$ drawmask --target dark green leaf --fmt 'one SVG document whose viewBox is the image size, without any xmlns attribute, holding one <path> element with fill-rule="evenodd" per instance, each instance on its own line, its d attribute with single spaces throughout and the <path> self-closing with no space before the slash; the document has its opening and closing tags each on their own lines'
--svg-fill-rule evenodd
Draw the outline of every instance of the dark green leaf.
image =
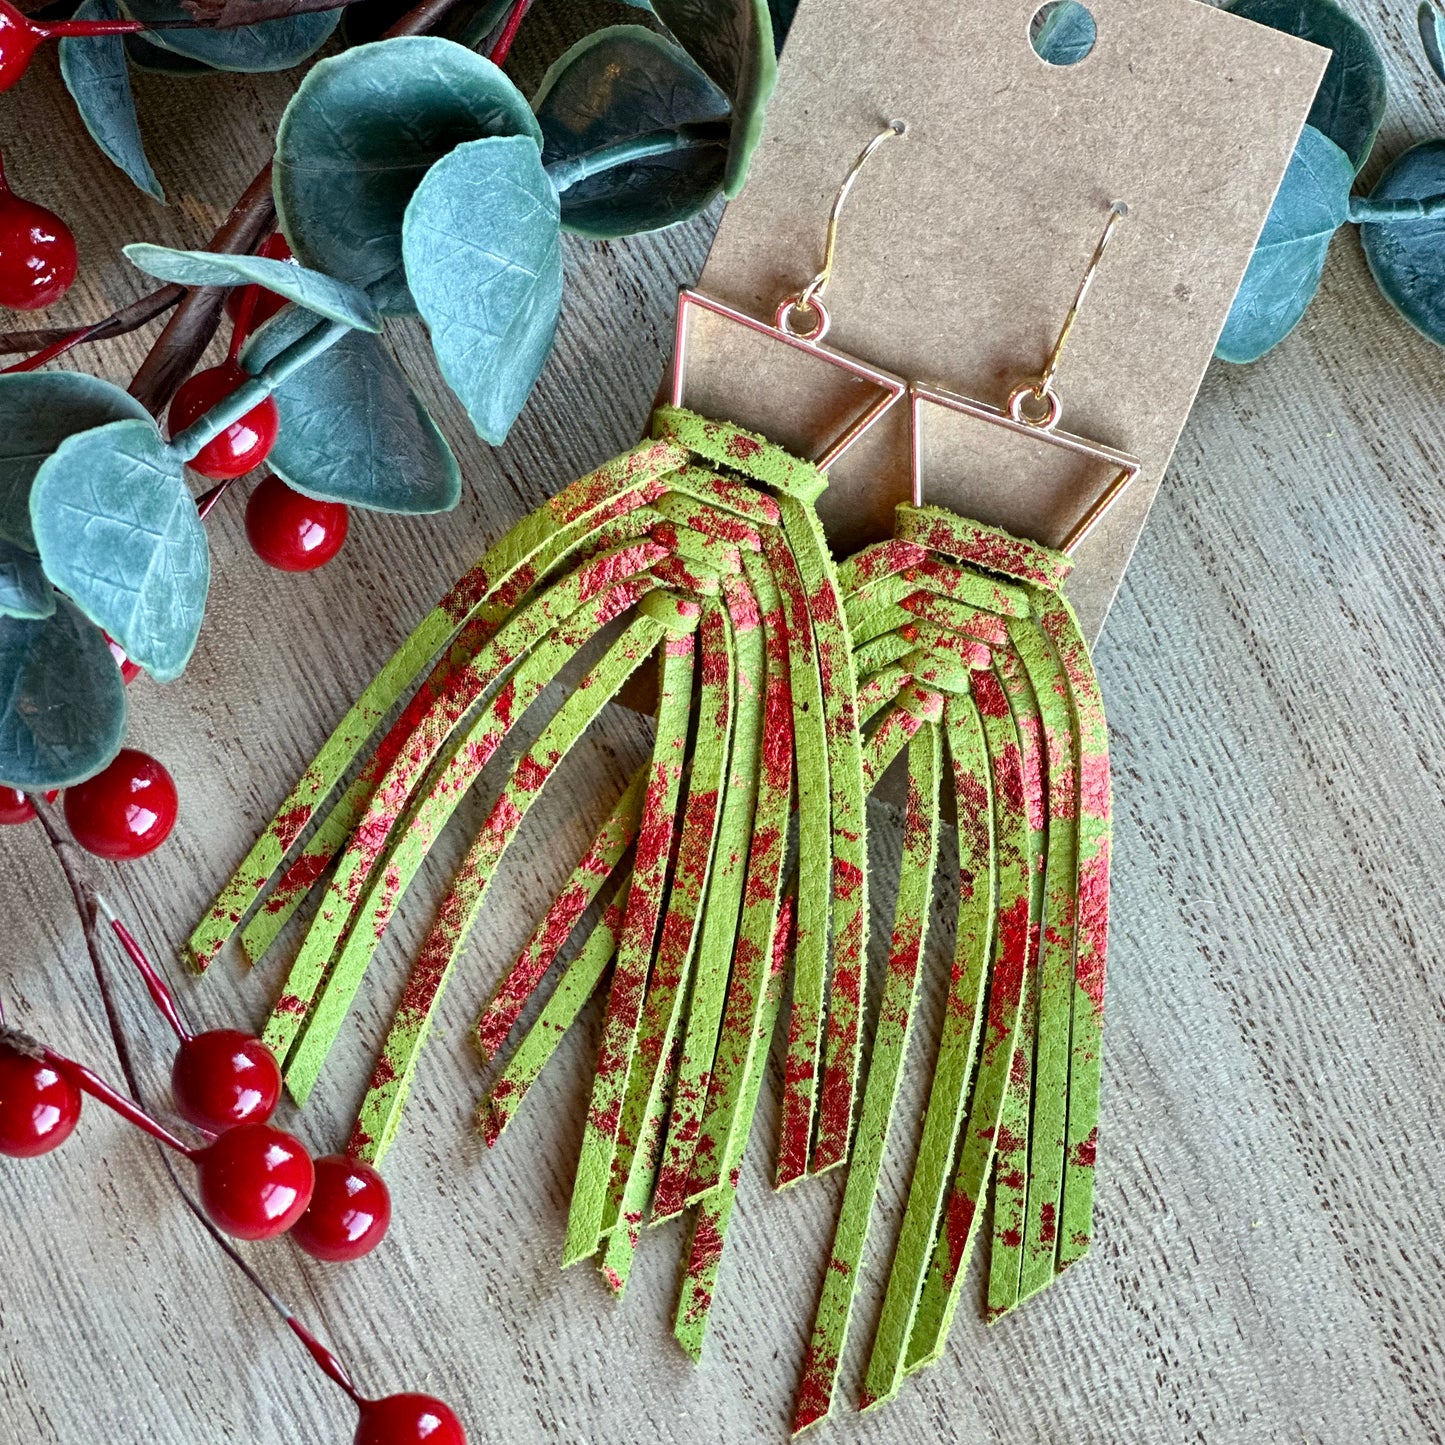
<svg viewBox="0 0 1445 1445">
<path fill-rule="evenodd" d="M 52 617 L 37 621 L 0 617 L 0 784 L 33 792 L 68 786 L 99 772 L 117 754 L 125 731 L 126 699 L 121 673 L 100 630 L 87 621 L 70 601 L 61 597 Z"/>
<path fill-rule="evenodd" d="M 121 35 L 62 38 L 59 48 L 60 71 L 86 127 L 102 152 L 142 190 L 164 205 L 165 195 L 147 159 L 139 127 Z M 115 20 L 120 12 L 113 0 L 87 0 L 74 13 L 77 20 Z"/>
<path fill-rule="evenodd" d="M 1080 62 L 1091 53 L 1097 40 L 1097 24 L 1087 6 L 1075 0 L 1060 0 L 1048 13 L 1031 38 L 1033 49 L 1046 63 L 1058 67 L 1068 67 Z"/>
<path fill-rule="evenodd" d="M 55 594 L 47 580 L 37 557 L 7 541 L 0 540 L 0 615 L 29 619 L 44 619 L 55 612 Z"/>
<path fill-rule="evenodd" d="M 205 533 L 185 482 L 182 458 L 163 441 L 153 421 L 121 420 L 68 438 L 40 469 L 31 492 L 32 524 L 46 574 L 136 662 L 164 682 L 179 675 L 192 653 L 202 619 L 209 582 L 209 559 Z"/>
<path fill-rule="evenodd" d="M 769 6 L 773 35 L 775 54 L 780 57 L 797 9 L 799 0 L 769 0 Z"/>
<path fill-rule="evenodd" d="M 185 251 L 144 243 L 135 243 L 122 248 L 135 266 L 156 278 L 192 286 L 210 285 L 233 286 L 256 282 L 313 313 L 373 333 L 381 329 L 381 318 L 367 294 L 353 286 L 316 271 L 288 262 L 247 255 L 231 255 L 205 251 Z"/>
<path fill-rule="evenodd" d="M 734 116 L 731 144 L 723 188 L 729 199 L 737 195 L 745 182 L 751 156 L 761 135 L 765 108 L 776 81 L 776 56 L 768 0 L 654 0 L 653 10 L 682 46 L 729 98 Z"/>
<path fill-rule="evenodd" d="M 1307 121 L 1347 153 L 1357 173 L 1367 160 L 1385 113 L 1388 92 L 1383 64 L 1373 41 L 1361 25 L 1331 0 L 1235 0 L 1226 8 L 1246 18 L 1328 48 L 1334 52 Z"/>
<path fill-rule="evenodd" d="M 1437 344 L 1445 345 L 1445 215 L 1426 219 L 1409 219 L 1361 224 L 1360 237 L 1370 269 L 1382 293 L 1412 325 Z M 1370 196 L 1371 203 L 1414 200 L 1445 194 L 1445 138 L 1420 144 L 1402 154 L 1386 171 Z"/>
<path fill-rule="evenodd" d="M 483 54 L 483 44 L 505 19 L 512 6 L 513 0 L 487 0 L 469 10 L 460 7 L 449 15 L 442 29 L 438 33 Z"/>
<path fill-rule="evenodd" d="M 1349 190 L 1355 173 L 1348 157 L 1337 145 L 1310 126 L 1305 126 L 1215 351 L 1217 356 L 1232 362 L 1252 362 L 1279 342 L 1297 325 L 1317 290 L 1331 238 L 1348 216 Z"/>
<path fill-rule="evenodd" d="M 586 157 L 640 137 L 676 134 L 682 126 L 724 119 L 730 112 L 728 99 L 678 46 L 640 26 L 617 26 L 593 33 L 571 48 L 547 71 L 533 103 L 544 137 L 544 159 L 556 179 L 555 163 Z M 674 224 L 699 213 L 721 189 L 726 161 L 724 145 L 692 145 L 611 167 L 564 188 L 561 198 L 563 229 L 594 238 L 613 238 Z"/>
<path fill-rule="evenodd" d="M 267 465 L 293 488 L 311 496 L 386 512 L 429 513 L 451 510 L 460 498 L 460 472 L 453 454 L 381 337 L 354 330 L 273 392 L 282 426 Z M 294 340 L 307 319 L 289 307 L 259 330 L 243 351 L 242 364 L 256 372 Z"/>
<path fill-rule="evenodd" d="M 32 552 L 36 547 L 30 519 L 30 487 L 40 466 L 68 436 L 112 421 L 131 418 L 149 420 L 145 407 L 117 386 L 78 371 L 0 375 L 0 536 Z"/>
<path fill-rule="evenodd" d="M 165 50 L 147 40 L 144 34 L 129 34 L 123 37 L 126 55 L 132 65 L 142 71 L 188 78 L 216 73 L 214 68 L 203 63 Z"/>
<path fill-rule="evenodd" d="M 542 166 L 537 146 L 524 136 L 473 141 L 454 150 L 429 170 L 407 208 L 403 236 L 406 276 L 427 326 L 443 376 L 462 401 L 479 433 L 491 444 L 500 446 L 534 386 L 552 345 L 562 294 L 559 197 Z"/>
<path fill-rule="evenodd" d="M 275 190 L 281 224 L 299 261 L 367 289 L 384 314 L 410 314 L 416 308 L 408 291 L 401 256 L 402 220 L 413 192 L 430 166 L 461 143 L 489 136 L 527 136 L 540 148 L 541 132 L 524 98 L 498 68 L 455 42 L 432 37 L 407 37 L 366 45 L 320 62 L 310 71 L 284 113 L 277 136 Z"/>
<path fill-rule="evenodd" d="M 224 29 L 200 27 L 152 30 L 145 33 L 152 46 L 224 71 L 255 73 L 289 69 L 311 55 L 327 40 L 339 21 L 339 10 L 304 14 L 254 25 Z M 178 0 L 125 0 L 122 9 L 128 16 L 151 23 L 192 20 Z"/>
<path fill-rule="evenodd" d="M 1445 81 L 1445 14 L 1433 0 L 1421 0 L 1417 16 L 1420 35 L 1429 65 L 1440 80 Z"/>
</svg>

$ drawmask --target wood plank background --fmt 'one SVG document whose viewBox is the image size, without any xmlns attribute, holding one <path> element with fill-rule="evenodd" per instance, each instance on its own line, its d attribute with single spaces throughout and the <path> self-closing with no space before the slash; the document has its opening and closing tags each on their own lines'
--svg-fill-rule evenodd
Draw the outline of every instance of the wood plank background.
<svg viewBox="0 0 1445 1445">
<path fill-rule="evenodd" d="M 1443 1132 L 1445 669 L 1445 356 L 1404 325 L 1376 293 L 1353 234 L 1336 240 L 1320 296 L 1299 332 L 1257 366 L 1213 368 L 1097 654 L 1112 720 L 1117 799 L 1116 898 L 1097 1251 L 1059 1285 L 993 1330 L 962 1310 L 945 1359 L 874 1419 L 842 1412 L 820 1437 L 840 1442 L 1438 1441 L 1445 1416 Z M 283 1243 L 247 1251 L 274 1286 L 338 1346 L 368 1391 L 428 1387 L 457 1404 L 475 1441 L 781 1441 L 839 1192 L 835 1179 L 774 1198 L 764 1184 L 774 1114 L 763 1109 L 704 1364 L 689 1367 L 668 1333 L 680 1237 L 675 1226 L 646 1238 L 626 1301 L 615 1306 L 589 1272 L 557 1270 L 597 1020 L 594 1014 L 498 1150 L 485 1152 L 469 1126 L 481 1085 L 466 1034 L 476 1009 L 647 744 L 647 723 L 614 709 L 508 869 L 441 1017 L 389 1168 L 398 1221 L 383 1251 L 343 1271 L 308 1262 Z M 455 515 L 413 521 L 358 515 L 342 558 L 310 578 L 270 573 L 246 547 L 239 496 L 212 518 L 216 582 L 199 650 L 183 681 L 132 688 L 132 740 L 165 760 L 183 792 L 182 824 L 158 855 L 103 876 L 105 890 L 167 959 L 346 705 L 444 587 L 517 517 L 639 434 L 669 348 L 673 289 L 698 272 L 716 215 L 677 231 L 618 244 L 568 244 L 566 305 L 558 349 L 508 446 L 488 451 L 438 382 L 421 332 L 403 327 L 400 350 L 461 455 L 468 484 Z M 0 1167 L 0 1439 L 62 1445 L 347 1441 L 352 1415 L 178 1206 L 147 1144 L 97 1108 L 54 1159 Z M 163 211 L 136 193 L 89 145 L 48 56 L 0 104 L 0 144 L 15 188 L 67 215 L 79 236 L 84 273 L 59 319 L 98 317 L 145 287 L 117 252 L 134 238 L 198 246 L 260 163 L 295 76 L 138 82 L 145 133 L 173 206 Z M 63 881 L 33 827 L 0 836 L 0 992 L 13 1020 L 113 1073 L 113 1059 Z M 300 1130 L 319 1148 L 339 1147 L 427 909 L 420 897 L 384 955 Z M 1445 91 L 1418 60 L 1411 0 L 1352 0 L 1388 52 L 1393 105 L 1366 181 L 1409 144 L 1445 129 Z M 198 1020 L 260 1024 L 277 977 L 227 964 L 183 995 Z M 168 1041 L 127 979 L 127 1014 L 154 1091 L 163 1086 Z M 519 62 L 536 67 L 566 39 L 544 3 Z M 146 345 L 130 337 L 84 359 L 123 382 Z M 880 811 L 874 829 L 884 916 L 897 826 Z M 867 1291 L 844 1378 L 852 1394 L 878 1301 Z M 885 1179 L 896 1208 L 910 1168 L 907 1148 L 894 1150 Z M 874 1236 L 875 1277 L 897 1213 Z M 437 888 L 456 845 L 424 877 Z"/>
</svg>

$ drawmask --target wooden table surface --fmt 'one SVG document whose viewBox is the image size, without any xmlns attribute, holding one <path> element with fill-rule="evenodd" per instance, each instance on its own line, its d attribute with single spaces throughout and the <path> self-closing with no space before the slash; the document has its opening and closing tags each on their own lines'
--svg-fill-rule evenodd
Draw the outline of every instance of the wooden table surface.
<svg viewBox="0 0 1445 1445">
<path fill-rule="evenodd" d="M 1318 300 L 1296 335 L 1255 367 L 1213 367 L 1097 654 L 1112 726 L 1117 808 L 1115 903 L 1096 1250 L 1087 1262 L 997 1328 L 962 1309 L 945 1358 L 876 1418 L 841 1411 L 820 1437 L 836 1442 L 1438 1441 L 1445 1417 L 1445 1129 L 1445 911 L 1441 911 L 1445 761 L 1445 354 L 1410 331 L 1374 290 L 1354 235 L 1337 238 Z M 389 1167 L 398 1219 L 386 1248 L 348 1270 L 314 1265 L 284 1243 L 246 1250 L 271 1283 L 347 1357 L 367 1390 L 429 1388 L 457 1404 L 476 1443 L 782 1440 L 837 1198 L 835 1178 L 775 1198 L 764 1177 L 776 1114 L 763 1107 L 704 1363 L 693 1369 L 669 1337 L 679 1229 L 648 1235 L 622 1306 L 585 1270 L 557 1269 L 598 1016 L 594 1012 L 500 1147 L 488 1154 L 470 1128 L 481 1083 L 466 1031 L 493 978 L 536 918 L 648 740 L 644 720 L 613 710 L 507 872 L 445 1003 Z M 270 573 L 247 549 L 239 496 L 212 518 L 213 599 L 196 657 L 181 682 L 133 687 L 131 740 L 165 760 L 182 790 L 176 835 L 150 860 L 104 872 L 103 886 L 166 961 L 342 711 L 435 597 L 510 523 L 640 433 L 668 349 L 674 287 L 699 270 L 715 218 L 626 244 L 568 244 L 566 303 L 558 349 L 508 446 L 488 451 L 438 384 L 420 330 L 403 327 L 400 349 L 460 453 L 467 487 L 454 515 L 413 521 L 358 514 L 341 559 L 313 577 Z M 146 1142 L 97 1107 L 54 1158 L 0 1167 L 0 1439 L 61 1445 L 343 1442 L 352 1414 L 180 1208 Z M 0 144 L 14 185 L 74 222 L 85 270 L 60 319 L 97 317 L 145 288 L 118 250 L 135 238 L 198 246 L 261 160 L 294 76 L 139 81 L 144 129 L 173 206 L 152 206 L 90 148 L 48 57 L 0 105 Z M 114 1073 L 114 1061 L 63 880 L 35 827 L 0 837 L 0 992 L 13 1021 Z M 318 1149 L 340 1147 L 427 907 L 411 907 L 299 1127 Z M 1367 179 L 1410 143 L 1445 129 L 1445 92 L 1416 61 L 1411 0 L 1382 0 L 1367 16 L 1389 52 L 1394 103 Z M 261 1023 L 278 975 L 228 962 L 182 992 L 197 1020 Z M 854 1391 L 910 1158 L 895 1148 L 844 1384 Z M 127 1019 L 154 1092 L 163 1086 L 167 1039 L 126 978 Z M 84 358 L 123 382 L 145 349 L 132 337 Z M 897 825 L 878 811 L 874 831 L 884 900 Z M 456 844 L 427 869 L 435 890 Z"/>
</svg>

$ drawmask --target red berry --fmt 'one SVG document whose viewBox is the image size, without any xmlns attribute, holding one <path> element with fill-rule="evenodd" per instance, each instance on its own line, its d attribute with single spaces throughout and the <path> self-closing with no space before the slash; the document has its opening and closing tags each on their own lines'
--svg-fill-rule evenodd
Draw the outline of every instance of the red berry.
<svg viewBox="0 0 1445 1445">
<path fill-rule="evenodd" d="M 158 847 L 172 831 L 178 812 L 177 790 L 170 774 L 156 759 L 135 749 L 122 749 L 108 767 L 96 776 L 65 790 L 63 807 L 67 824 L 77 843 L 95 855 L 114 860 L 141 858 Z"/>
<path fill-rule="evenodd" d="M 41 309 L 60 299 L 74 281 L 77 268 L 77 254 L 74 236 L 64 222 L 50 210 L 15 195 L 9 188 L 0 169 L 0 306 L 23 310 Z M 0 55 L 0 72 L 8 62 Z"/>
<path fill-rule="evenodd" d="M 258 483 L 247 502 L 246 531 L 254 551 L 269 565 L 280 570 L 295 572 L 315 570 L 333 558 L 345 542 L 349 527 L 349 508 L 344 504 L 313 499 L 294 490 L 271 474 Z"/>
<path fill-rule="evenodd" d="M 201 1199 L 207 1213 L 220 1230 L 243 1240 L 262 1240 L 276 1237 L 292 1227 L 308 1207 L 315 1183 L 314 1164 L 300 1140 L 267 1124 L 246 1123 L 221 1134 L 213 1143 L 195 1153 Z"/>
<path fill-rule="evenodd" d="M 364 1401 L 361 1405 L 361 1416 L 353 1445 L 466 1445 L 466 1435 L 456 1415 L 443 1401 L 422 1394 L 402 1393 L 374 1401 Z"/>
<path fill-rule="evenodd" d="M 386 1235 L 391 1219 L 391 1200 L 388 1187 L 376 1169 L 343 1155 L 332 1155 L 316 1159 L 316 1187 L 310 1206 L 292 1230 L 292 1238 L 303 1251 L 321 1261 L 340 1263 L 359 1259 L 374 1250 Z"/>
<path fill-rule="evenodd" d="M 238 1030 L 220 1029 L 198 1034 L 182 1042 L 172 1068 L 172 1093 L 177 1112 L 197 1127 L 216 1134 L 246 1123 L 263 1123 L 270 1119 L 280 1099 L 283 1080 L 273 1052 L 257 1037 Z"/>
<path fill-rule="evenodd" d="M 45 37 L 44 31 L 30 22 L 13 5 L 0 3 L 0 92 L 8 89 L 24 74 L 36 49 Z"/>
<path fill-rule="evenodd" d="M 69 1137 L 79 1119 L 82 1101 L 80 1092 L 73 1082 L 48 1064 L 8 1044 L 0 1043 L 0 1155 L 15 1158 L 37 1157 L 56 1149 Z"/>
<path fill-rule="evenodd" d="M 250 319 L 249 329 L 253 331 L 273 316 L 288 303 L 287 299 L 267 289 L 258 287 L 258 292 Z M 278 232 L 268 237 L 254 254 L 266 258 L 294 263 L 294 257 L 284 237 Z M 226 314 L 234 324 L 239 318 L 243 296 L 248 287 L 233 288 L 228 294 L 225 305 Z"/>
<path fill-rule="evenodd" d="M 0 826 L 24 823 L 35 817 L 35 810 L 25 793 L 17 789 L 6 787 L 0 787 Z"/>
<path fill-rule="evenodd" d="M 217 481 L 240 476 L 262 463 L 274 444 L 279 428 L 279 416 L 274 400 L 269 396 L 210 441 L 187 464 L 200 474 Z M 180 387 L 167 414 L 171 436 L 176 436 L 251 378 L 237 363 L 230 360 L 196 373 Z"/>
<path fill-rule="evenodd" d="M 104 634 L 108 647 L 120 668 L 124 684 L 129 684 L 142 670 L 140 666 L 132 661 L 120 646 L 108 634 Z"/>
</svg>

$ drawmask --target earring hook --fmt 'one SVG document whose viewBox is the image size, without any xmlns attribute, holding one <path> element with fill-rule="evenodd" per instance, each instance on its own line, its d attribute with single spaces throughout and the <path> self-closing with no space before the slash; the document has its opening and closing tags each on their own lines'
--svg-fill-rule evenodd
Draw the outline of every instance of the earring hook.
<svg viewBox="0 0 1445 1445">
<path fill-rule="evenodd" d="M 776 312 L 776 325 L 792 334 L 813 341 L 821 340 L 829 325 L 829 317 L 822 304 L 822 298 L 831 280 L 835 258 L 840 217 L 844 205 L 861 171 L 873 154 L 886 140 L 907 135 L 907 123 L 900 119 L 894 119 L 869 141 L 856 158 L 838 189 L 833 200 L 826 231 L 823 266 L 801 291 L 784 299 Z M 800 314 L 811 314 L 813 324 L 805 330 L 798 330 L 794 323 Z"/>
<path fill-rule="evenodd" d="M 1008 408 L 1013 418 L 1050 431 L 1057 423 L 1061 414 L 1061 405 L 1054 383 L 1062 354 L 1071 335 L 1081 309 L 1094 282 L 1104 255 L 1119 222 L 1129 215 L 1129 206 L 1122 200 L 1115 200 L 1110 205 L 1107 219 L 1074 298 L 1045 364 L 1037 380 L 1021 384 L 1009 395 Z M 1031 418 L 1023 413 L 1022 404 L 1026 395 L 1047 408 L 1041 417 Z"/>
</svg>

